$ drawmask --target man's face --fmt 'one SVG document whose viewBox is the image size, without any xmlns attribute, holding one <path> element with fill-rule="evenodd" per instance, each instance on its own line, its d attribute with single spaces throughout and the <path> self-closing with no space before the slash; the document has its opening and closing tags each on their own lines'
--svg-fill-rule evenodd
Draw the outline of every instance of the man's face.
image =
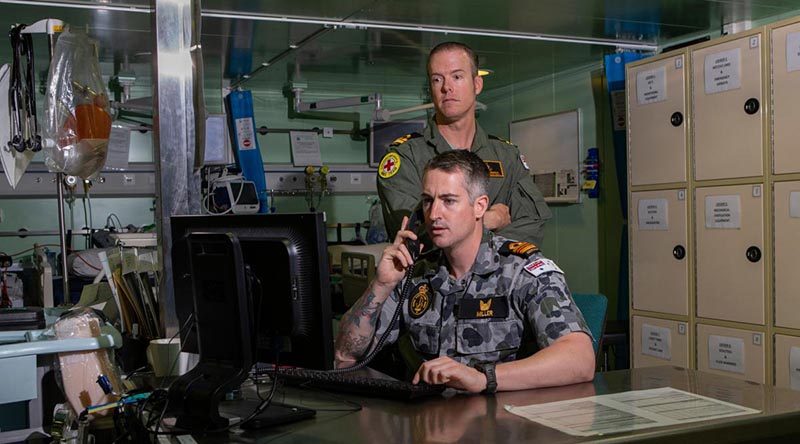
<svg viewBox="0 0 800 444">
<path fill-rule="evenodd" d="M 440 170 L 429 170 L 423 178 L 422 204 L 425 217 L 426 227 L 432 241 L 435 246 L 442 249 L 452 248 L 457 246 L 475 232 L 477 225 L 482 223 L 481 218 L 485 210 L 484 199 L 478 198 L 474 203 L 470 202 L 463 174 L 459 171 L 448 172 Z"/>
<path fill-rule="evenodd" d="M 441 123 L 451 123 L 459 120 L 475 112 L 476 96 L 482 91 L 483 81 L 481 77 L 472 77 L 472 65 L 468 56 L 463 50 L 458 50 L 442 51 L 435 54 L 430 59 L 428 76 L 434 105 Z"/>
</svg>

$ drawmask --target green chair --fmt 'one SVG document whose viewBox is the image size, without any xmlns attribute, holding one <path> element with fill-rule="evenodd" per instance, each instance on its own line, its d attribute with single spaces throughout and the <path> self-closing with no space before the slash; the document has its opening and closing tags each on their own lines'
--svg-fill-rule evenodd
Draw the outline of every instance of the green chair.
<svg viewBox="0 0 800 444">
<path fill-rule="evenodd" d="M 600 362 L 600 353 L 606 318 L 608 303 L 607 297 L 602 294 L 587 294 L 573 293 L 572 297 L 578 307 L 583 315 L 593 336 L 593 346 L 599 364 Z"/>
</svg>

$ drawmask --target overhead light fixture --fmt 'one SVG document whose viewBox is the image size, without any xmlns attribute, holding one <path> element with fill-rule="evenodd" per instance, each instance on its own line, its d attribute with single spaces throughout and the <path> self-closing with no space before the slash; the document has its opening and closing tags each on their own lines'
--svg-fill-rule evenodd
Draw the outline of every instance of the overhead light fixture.
<svg viewBox="0 0 800 444">
<path fill-rule="evenodd" d="M 478 71 L 478 76 L 484 77 L 487 76 L 494 74 L 494 70 L 487 68 L 479 68 Z"/>
<path fill-rule="evenodd" d="M 225 10 L 203 9 L 201 13 L 202 17 L 209 17 L 227 19 L 238 19 L 284 23 L 293 23 L 319 25 L 329 29 L 335 29 L 366 30 L 371 29 L 434 33 L 449 35 L 461 35 L 491 37 L 525 40 L 545 41 L 606 46 L 617 48 L 646 51 L 656 51 L 658 47 L 655 42 L 651 43 L 641 41 L 559 35 L 476 28 L 467 28 L 425 25 L 407 23 L 368 21 L 334 20 L 304 16 L 290 17 L 282 15 L 247 13 Z M 20 0 L 0 0 L 0 2 L 15 1 Z"/>
</svg>

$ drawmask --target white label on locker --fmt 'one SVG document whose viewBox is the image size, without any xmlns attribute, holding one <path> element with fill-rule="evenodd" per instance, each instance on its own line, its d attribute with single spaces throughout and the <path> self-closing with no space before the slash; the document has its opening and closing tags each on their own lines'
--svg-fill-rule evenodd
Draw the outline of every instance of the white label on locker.
<svg viewBox="0 0 800 444">
<path fill-rule="evenodd" d="M 744 343 L 742 339 L 738 338 L 714 335 L 710 335 L 708 340 L 709 366 L 712 369 L 745 374 L 744 355 Z"/>
<path fill-rule="evenodd" d="M 659 327 L 647 324 L 643 324 L 642 329 L 642 354 L 647 355 L 666 360 L 671 360 L 671 331 L 669 328 Z"/>
<path fill-rule="evenodd" d="M 675 60 L 675 69 L 682 69 L 683 65 L 683 57 L 677 57 Z"/>
<path fill-rule="evenodd" d="M 640 230 L 668 230 L 668 201 L 665 199 L 640 199 L 638 205 L 638 224 Z"/>
<path fill-rule="evenodd" d="M 800 191 L 791 191 L 789 197 L 789 212 L 791 218 L 800 218 Z"/>
<path fill-rule="evenodd" d="M 660 66 L 662 67 L 652 70 L 639 72 L 637 75 L 637 96 L 639 105 L 644 105 L 664 101 L 667 99 L 666 81 L 666 71 L 665 66 Z"/>
<path fill-rule="evenodd" d="M 737 229 L 741 228 L 741 204 L 739 195 L 723 195 L 721 196 L 706 196 L 705 201 L 705 227 L 711 229 Z"/>
<path fill-rule="evenodd" d="M 787 35 L 786 48 L 786 57 L 787 71 L 790 72 L 800 70 L 800 32 L 794 32 Z"/>
<path fill-rule="evenodd" d="M 740 71 L 741 65 L 741 53 L 740 48 L 735 48 L 730 50 L 707 55 L 705 58 L 705 94 L 711 94 L 723 92 L 730 90 L 739 89 L 741 85 Z"/>
<path fill-rule="evenodd" d="M 243 118 L 239 118 L 235 120 L 236 128 L 237 131 L 238 147 L 240 151 L 247 150 L 252 150 L 256 149 L 255 136 L 253 125 L 253 121 L 251 117 L 247 117 Z"/>
<path fill-rule="evenodd" d="M 800 390 L 800 347 L 791 347 L 790 351 L 789 366 L 790 366 L 789 370 L 791 385 L 791 389 L 796 390 Z"/>
</svg>

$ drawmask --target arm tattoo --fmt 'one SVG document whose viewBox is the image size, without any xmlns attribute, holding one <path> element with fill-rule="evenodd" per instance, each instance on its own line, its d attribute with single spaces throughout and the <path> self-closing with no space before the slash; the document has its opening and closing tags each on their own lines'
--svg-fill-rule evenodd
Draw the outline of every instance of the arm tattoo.
<svg viewBox="0 0 800 444">
<path fill-rule="evenodd" d="M 364 297 L 359 299 L 343 317 L 340 323 L 340 329 L 336 343 L 336 347 L 338 351 L 353 357 L 360 357 L 366 350 L 375 332 L 375 329 L 382 305 L 382 303 L 376 303 L 374 294 L 370 291 Z"/>
</svg>

